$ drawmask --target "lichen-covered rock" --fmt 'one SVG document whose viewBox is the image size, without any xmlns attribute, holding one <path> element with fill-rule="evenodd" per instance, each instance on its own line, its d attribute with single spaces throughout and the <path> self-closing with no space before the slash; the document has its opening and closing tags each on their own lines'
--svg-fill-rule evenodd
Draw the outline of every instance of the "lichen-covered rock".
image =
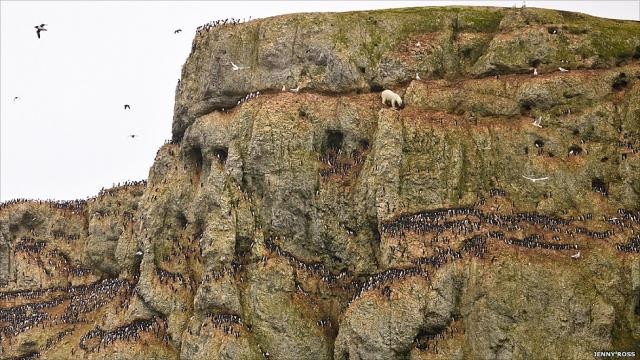
<svg viewBox="0 0 640 360">
<path fill-rule="evenodd" d="M 613 22 L 584 15 L 540 9 L 450 8 L 422 8 L 331 14 L 295 14 L 254 21 L 234 26 L 223 26 L 198 31 L 193 42 L 192 52 L 183 69 L 183 76 L 177 89 L 173 130 L 174 139 L 180 139 L 189 125 L 199 116 L 221 108 L 231 108 L 246 94 L 253 91 L 272 92 L 299 87 L 302 91 L 339 94 L 406 84 L 417 72 L 426 77 L 451 77 L 530 72 L 532 67 L 539 67 L 543 73 L 562 67 L 570 68 L 592 68 L 607 67 L 638 55 L 640 47 L 640 31 L 634 22 Z M 232 62 L 240 69 L 233 71 Z"/>
</svg>

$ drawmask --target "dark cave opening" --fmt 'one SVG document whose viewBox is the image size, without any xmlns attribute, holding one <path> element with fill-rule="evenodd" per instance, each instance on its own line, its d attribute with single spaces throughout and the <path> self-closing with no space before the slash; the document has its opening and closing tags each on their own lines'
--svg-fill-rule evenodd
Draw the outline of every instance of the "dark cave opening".
<svg viewBox="0 0 640 360">
<path fill-rule="evenodd" d="M 326 142 L 325 151 L 336 151 L 336 152 L 342 148 L 344 138 L 344 134 L 340 131 L 336 130 L 327 130 L 327 138 Z"/>
<path fill-rule="evenodd" d="M 370 92 L 382 92 L 384 89 L 381 85 L 377 84 L 370 84 L 369 89 L 370 87 Z"/>
<path fill-rule="evenodd" d="M 519 105 L 521 114 L 524 114 L 529 113 L 535 104 L 533 101 L 529 100 L 522 100 Z"/>
<path fill-rule="evenodd" d="M 627 77 L 625 73 L 620 73 L 614 80 L 614 81 L 612 85 L 612 89 L 615 91 L 620 91 L 626 87 L 627 87 L 628 83 L 629 83 Z"/>
<path fill-rule="evenodd" d="M 213 150 L 214 155 L 220 164 L 224 164 L 226 161 L 228 157 L 228 148 L 224 147 L 218 147 Z"/>
<path fill-rule="evenodd" d="M 187 150 L 185 154 L 186 162 L 195 169 L 195 171 L 198 176 L 202 172 L 203 164 L 204 160 L 201 148 L 199 147 L 193 147 Z"/>
<path fill-rule="evenodd" d="M 187 225 L 188 225 L 188 221 L 184 213 L 178 213 L 176 217 L 177 224 L 179 225 L 181 229 L 186 229 Z"/>
<path fill-rule="evenodd" d="M 583 150 L 582 149 L 581 147 L 576 145 L 573 145 L 569 147 L 568 155 L 571 156 L 576 156 L 581 154 Z"/>
<path fill-rule="evenodd" d="M 599 178 L 593 178 L 591 183 L 592 187 L 592 190 L 606 196 L 608 195 L 607 187 L 606 184 L 603 179 Z"/>
</svg>

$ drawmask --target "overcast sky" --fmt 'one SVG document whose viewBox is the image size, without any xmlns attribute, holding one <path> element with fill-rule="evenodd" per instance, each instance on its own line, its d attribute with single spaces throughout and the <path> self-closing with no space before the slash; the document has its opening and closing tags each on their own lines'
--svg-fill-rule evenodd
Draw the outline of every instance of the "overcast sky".
<svg viewBox="0 0 640 360">
<path fill-rule="evenodd" d="M 228 18 L 258 18 L 297 12 L 340 11 L 419 6 L 467 5 L 508 7 L 521 5 L 523 1 L 414 1 L 266 2 L 178 2 L 158 1 L 70 2 L 1 1 L 0 17 L 0 202 L 16 198 L 65 199 L 84 198 L 95 195 L 103 187 L 128 180 L 146 179 L 157 149 L 170 137 L 175 88 L 183 64 L 190 51 L 192 39 L 198 26 L 213 20 Z M 640 1 L 526 1 L 527 7 L 542 7 L 582 12 L 601 17 L 640 20 Z M 47 30 L 37 39 L 34 25 L 47 23 Z M 131 105 L 131 110 L 123 110 L 124 103 Z M 184 29 L 180 34 L 173 34 L 177 28 Z"/>
</svg>

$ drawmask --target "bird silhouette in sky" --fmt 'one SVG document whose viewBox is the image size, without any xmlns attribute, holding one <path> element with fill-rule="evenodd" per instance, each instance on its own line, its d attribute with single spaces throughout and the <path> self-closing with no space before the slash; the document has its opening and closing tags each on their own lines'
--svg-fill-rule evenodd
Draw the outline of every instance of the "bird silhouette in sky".
<svg viewBox="0 0 640 360">
<path fill-rule="evenodd" d="M 127 109 L 130 109 L 130 105 L 129 104 L 125 104 L 124 107 L 125 111 Z"/>
<path fill-rule="evenodd" d="M 178 33 L 182 32 L 182 29 L 176 29 L 174 32 L 174 34 L 178 34 Z"/>
<path fill-rule="evenodd" d="M 46 24 L 42 24 L 40 25 L 34 26 L 35 29 L 36 27 L 36 31 L 38 39 L 40 39 L 40 32 L 43 31 L 47 31 L 47 29 L 45 29 Z"/>
<path fill-rule="evenodd" d="M 132 139 L 136 137 L 138 135 L 134 134 L 132 134 L 128 136 L 132 138 Z"/>
<path fill-rule="evenodd" d="M 15 101 L 19 99 L 18 95 L 17 97 L 16 95 L 13 99 L 13 101 Z"/>
</svg>

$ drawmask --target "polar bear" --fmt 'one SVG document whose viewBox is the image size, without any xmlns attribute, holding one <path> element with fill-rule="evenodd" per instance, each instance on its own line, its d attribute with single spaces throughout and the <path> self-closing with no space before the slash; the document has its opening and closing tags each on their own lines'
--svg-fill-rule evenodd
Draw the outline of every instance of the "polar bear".
<svg viewBox="0 0 640 360">
<path fill-rule="evenodd" d="M 383 104 L 386 105 L 387 101 L 389 101 L 390 102 L 393 109 L 396 109 L 396 106 L 401 107 L 402 107 L 403 101 L 402 103 L 402 98 L 397 94 L 390 90 L 384 90 L 381 94 Z"/>
</svg>

